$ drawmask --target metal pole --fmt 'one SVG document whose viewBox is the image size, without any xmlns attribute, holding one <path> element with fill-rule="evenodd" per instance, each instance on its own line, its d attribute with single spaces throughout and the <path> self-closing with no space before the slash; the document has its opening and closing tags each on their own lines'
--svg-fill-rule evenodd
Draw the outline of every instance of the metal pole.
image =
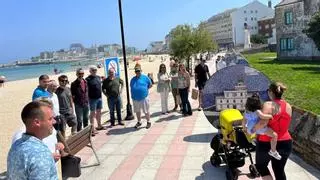
<svg viewBox="0 0 320 180">
<path fill-rule="evenodd" d="M 125 73 L 126 90 L 127 96 L 127 115 L 125 119 L 126 120 L 133 120 L 134 118 L 132 111 L 132 107 L 130 103 L 129 87 L 128 82 L 127 64 L 126 55 L 125 42 L 124 33 L 123 22 L 122 13 L 122 9 L 121 0 L 118 0 L 119 12 L 120 22 L 121 30 L 122 48 L 123 54 L 123 58 Z"/>
</svg>

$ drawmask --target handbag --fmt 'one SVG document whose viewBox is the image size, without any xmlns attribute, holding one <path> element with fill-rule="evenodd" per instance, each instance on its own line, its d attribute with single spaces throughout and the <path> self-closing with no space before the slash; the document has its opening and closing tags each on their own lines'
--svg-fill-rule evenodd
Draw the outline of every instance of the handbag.
<svg viewBox="0 0 320 180">
<path fill-rule="evenodd" d="M 195 100 L 198 98 L 199 91 L 196 89 L 192 89 L 192 94 L 191 98 Z"/>
<path fill-rule="evenodd" d="M 79 177 L 81 174 L 81 165 L 80 167 L 81 158 L 73 155 L 68 155 L 64 157 L 61 157 L 62 176 L 63 177 L 65 178 L 70 177 Z"/>
</svg>

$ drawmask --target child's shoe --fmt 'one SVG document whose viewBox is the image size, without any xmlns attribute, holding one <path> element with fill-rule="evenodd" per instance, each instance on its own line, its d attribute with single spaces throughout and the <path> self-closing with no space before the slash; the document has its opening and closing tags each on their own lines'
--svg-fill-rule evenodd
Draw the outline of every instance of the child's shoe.
<svg viewBox="0 0 320 180">
<path fill-rule="evenodd" d="M 280 154 L 276 151 L 272 151 L 270 150 L 268 154 L 278 160 L 280 160 L 282 158 Z"/>
</svg>

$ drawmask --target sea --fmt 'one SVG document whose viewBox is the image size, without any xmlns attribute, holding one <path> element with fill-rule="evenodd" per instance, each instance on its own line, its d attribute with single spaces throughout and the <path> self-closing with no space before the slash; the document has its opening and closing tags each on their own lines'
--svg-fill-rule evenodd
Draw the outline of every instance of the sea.
<svg viewBox="0 0 320 180">
<path fill-rule="evenodd" d="M 97 65 L 101 63 L 95 60 L 87 60 L 89 61 L 73 62 L 66 62 L 60 63 L 44 64 L 30 65 L 18 66 L 14 66 L 10 67 L 0 68 L 0 76 L 5 76 L 7 81 L 24 80 L 22 79 L 36 78 L 43 74 L 53 75 L 56 74 L 54 70 L 56 69 L 58 73 L 58 74 L 62 74 L 64 72 L 77 71 L 75 70 L 79 68 L 88 69 L 88 66 L 93 65 Z"/>
</svg>

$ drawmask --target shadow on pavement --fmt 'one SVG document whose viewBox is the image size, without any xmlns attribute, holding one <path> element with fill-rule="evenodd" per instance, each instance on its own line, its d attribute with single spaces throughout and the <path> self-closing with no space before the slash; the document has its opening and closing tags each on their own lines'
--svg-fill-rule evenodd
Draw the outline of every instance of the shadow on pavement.
<svg viewBox="0 0 320 180">
<path fill-rule="evenodd" d="M 154 122 L 158 123 L 160 122 L 167 121 L 176 120 L 182 117 L 182 115 L 173 115 L 175 114 L 165 117 L 158 118 L 160 119 Z"/>
<path fill-rule="evenodd" d="M 319 170 L 306 163 L 301 157 L 298 156 L 300 155 L 295 152 L 294 152 L 290 155 L 289 159 L 293 161 L 295 163 L 301 167 L 306 171 L 315 177 L 317 178 L 315 179 L 320 179 L 320 175 Z"/>
<path fill-rule="evenodd" d="M 209 179 L 220 180 L 224 180 L 226 179 L 225 174 L 225 167 L 215 167 L 211 165 L 210 161 L 206 161 L 202 166 L 202 168 L 204 172 L 200 174 L 200 175 L 195 178 L 196 180 Z"/>
<path fill-rule="evenodd" d="M 152 113 L 150 116 L 150 118 L 158 117 L 158 116 L 162 115 L 162 112 L 154 112 L 156 113 Z"/>
<path fill-rule="evenodd" d="M 137 128 L 134 127 L 127 127 L 123 128 L 115 129 L 111 129 L 105 134 L 110 135 L 119 135 L 126 134 L 132 132 L 137 131 L 142 128 L 135 129 Z"/>
<path fill-rule="evenodd" d="M 183 140 L 187 142 L 202 143 L 210 143 L 212 139 L 215 134 L 216 133 L 205 133 L 203 134 L 197 134 L 186 136 L 185 136 Z"/>
</svg>

